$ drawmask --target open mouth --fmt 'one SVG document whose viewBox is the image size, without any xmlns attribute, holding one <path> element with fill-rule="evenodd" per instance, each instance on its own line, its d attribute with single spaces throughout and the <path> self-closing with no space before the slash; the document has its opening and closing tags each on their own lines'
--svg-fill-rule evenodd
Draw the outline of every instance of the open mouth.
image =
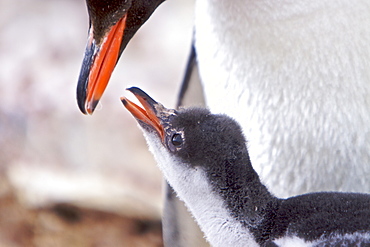
<svg viewBox="0 0 370 247">
<path fill-rule="evenodd" d="M 150 126 L 157 131 L 163 141 L 164 137 L 164 129 L 161 124 L 160 120 L 157 116 L 157 112 L 156 108 L 159 104 L 155 101 L 148 95 L 140 89 L 135 87 L 127 89 L 127 90 L 134 94 L 141 104 L 142 104 L 143 108 L 129 100 L 125 97 L 121 97 L 122 102 L 127 109 L 137 120 L 142 122 Z"/>
</svg>

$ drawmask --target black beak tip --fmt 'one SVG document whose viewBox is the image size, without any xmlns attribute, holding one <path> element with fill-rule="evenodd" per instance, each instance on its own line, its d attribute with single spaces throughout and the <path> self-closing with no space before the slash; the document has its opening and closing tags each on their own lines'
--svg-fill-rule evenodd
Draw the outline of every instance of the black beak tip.
<svg viewBox="0 0 370 247">
<path fill-rule="evenodd" d="M 147 95 L 144 91 L 137 87 L 132 87 L 125 89 L 127 90 L 134 94 L 135 95 Z"/>
<path fill-rule="evenodd" d="M 87 114 L 86 105 L 87 91 L 87 87 L 89 80 L 90 70 L 95 56 L 94 53 L 96 46 L 94 42 L 88 42 L 86 46 L 84 57 L 82 63 L 77 86 L 77 100 L 78 106 L 80 110 L 83 114 Z M 96 102 L 95 107 L 96 105 L 99 102 Z M 94 108 L 91 113 L 92 113 L 95 108 L 94 106 Z"/>
<path fill-rule="evenodd" d="M 128 103 L 125 97 L 121 97 L 120 99 L 123 105 L 126 106 Z"/>
<path fill-rule="evenodd" d="M 95 100 L 91 103 L 91 107 L 88 107 L 88 110 L 89 114 L 92 114 L 95 110 L 99 102 L 99 100 Z"/>
<path fill-rule="evenodd" d="M 80 110 L 83 114 L 87 114 L 87 112 L 85 106 L 86 94 L 85 90 L 79 90 L 79 86 L 77 89 L 77 103 Z"/>
<path fill-rule="evenodd" d="M 86 87 L 87 89 L 89 70 L 90 66 L 89 66 L 85 63 L 83 63 L 82 66 L 78 80 L 76 95 L 77 103 L 80 110 L 83 114 L 87 114 L 86 107 L 86 100 L 87 96 Z"/>
<path fill-rule="evenodd" d="M 136 96 L 138 96 L 144 99 L 149 103 L 150 102 L 152 104 L 157 104 L 157 102 L 153 99 L 146 93 L 144 91 L 137 87 L 130 87 L 132 88 L 127 88 L 127 90 L 134 94 Z"/>
</svg>

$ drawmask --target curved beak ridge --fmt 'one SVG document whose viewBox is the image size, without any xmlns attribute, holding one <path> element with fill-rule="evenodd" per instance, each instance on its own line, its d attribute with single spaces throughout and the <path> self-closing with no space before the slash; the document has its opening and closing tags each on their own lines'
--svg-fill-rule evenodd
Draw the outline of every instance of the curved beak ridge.
<svg viewBox="0 0 370 247">
<path fill-rule="evenodd" d="M 124 15 L 106 34 L 100 42 L 99 45 L 94 37 L 93 25 L 90 26 L 88 41 L 86 47 L 78 81 L 77 90 L 77 100 L 79 108 L 83 114 L 92 114 L 94 111 L 101 97 L 104 92 L 112 73 L 120 55 L 120 49 L 125 28 L 127 15 Z"/>
<path fill-rule="evenodd" d="M 142 108 L 131 101 L 124 97 L 121 97 L 121 101 L 130 113 L 141 123 L 148 125 L 158 133 L 162 140 L 164 139 L 164 129 L 160 118 L 162 110 L 165 109 L 162 105 L 154 100 L 142 90 L 133 86 L 132 88 L 126 89 L 134 94 L 141 104 L 142 104 L 143 108 Z"/>
</svg>

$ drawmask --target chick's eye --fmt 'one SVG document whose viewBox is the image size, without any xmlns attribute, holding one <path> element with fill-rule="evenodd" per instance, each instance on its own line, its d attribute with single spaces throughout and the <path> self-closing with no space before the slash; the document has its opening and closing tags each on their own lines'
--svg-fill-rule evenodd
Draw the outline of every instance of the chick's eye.
<svg viewBox="0 0 370 247">
<path fill-rule="evenodd" d="M 181 135 L 179 134 L 174 134 L 171 139 L 172 144 L 175 146 L 179 146 L 183 143 L 183 139 Z"/>
</svg>

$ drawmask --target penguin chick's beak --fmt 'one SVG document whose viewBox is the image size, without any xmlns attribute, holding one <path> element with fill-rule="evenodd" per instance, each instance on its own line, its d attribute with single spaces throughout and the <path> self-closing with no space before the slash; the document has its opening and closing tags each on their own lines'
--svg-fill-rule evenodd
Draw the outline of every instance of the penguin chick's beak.
<svg viewBox="0 0 370 247">
<path fill-rule="evenodd" d="M 162 105 L 154 100 L 142 90 L 136 87 L 126 89 L 134 94 L 141 104 L 142 104 L 143 108 L 142 108 L 136 104 L 124 97 L 121 97 L 121 101 L 130 113 L 138 120 L 140 124 L 145 123 L 143 124 L 148 125 L 157 132 L 163 142 L 164 138 L 164 129 L 161 123 L 160 117 L 161 113 L 161 109 L 166 109 Z"/>
</svg>

